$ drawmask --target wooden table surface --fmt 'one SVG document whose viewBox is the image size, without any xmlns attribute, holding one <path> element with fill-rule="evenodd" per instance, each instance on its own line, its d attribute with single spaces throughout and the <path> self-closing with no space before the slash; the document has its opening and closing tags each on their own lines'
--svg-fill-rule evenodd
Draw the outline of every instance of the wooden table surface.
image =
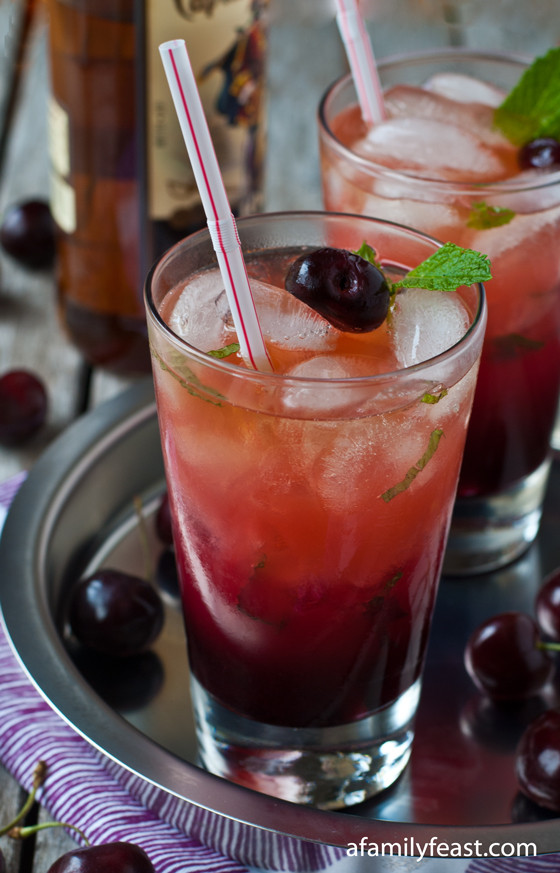
<svg viewBox="0 0 560 873">
<path fill-rule="evenodd" d="M 268 145 L 266 175 L 266 209 L 320 209 L 315 110 L 319 98 L 327 84 L 347 68 L 334 20 L 334 0 L 271 0 Z M 28 272 L 0 253 L 0 373 L 19 366 L 38 372 L 47 385 L 50 404 L 48 424 L 38 436 L 19 449 L 0 449 L 0 481 L 31 467 L 44 448 L 85 411 L 126 389 L 134 381 L 99 370 L 90 371 L 62 332 L 57 319 L 54 282 L 51 272 Z M 0 0 L 0 214 L 9 205 L 29 198 L 48 197 L 48 173 L 46 103 L 48 85 L 46 41 L 47 19 L 41 0 Z M 534 0 L 529 4 L 507 0 L 363 0 L 377 56 L 437 45 L 466 44 L 479 48 L 508 48 L 527 53 L 538 53 L 560 42 L 560 13 L 558 0 Z M 2 837 L 0 847 L 6 856 L 8 873 L 45 873 L 57 856 L 76 845 L 62 829 L 52 829 L 20 844 Z M 0 823 L 10 821 L 26 795 L 0 765 Z M 49 816 L 36 806 L 31 816 L 43 820 Z"/>
</svg>

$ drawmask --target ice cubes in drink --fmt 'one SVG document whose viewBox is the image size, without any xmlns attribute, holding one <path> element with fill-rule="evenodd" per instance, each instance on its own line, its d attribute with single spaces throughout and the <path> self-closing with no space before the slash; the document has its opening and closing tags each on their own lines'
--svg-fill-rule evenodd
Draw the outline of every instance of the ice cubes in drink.
<svg viewBox="0 0 560 873">
<path fill-rule="evenodd" d="M 506 94 L 503 90 L 492 84 L 465 74 L 450 71 L 437 73 L 424 83 L 424 89 L 440 95 L 456 102 L 485 104 L 490 107 L 497 108 L 505 98 Z"/>
<path fill-rule="evenodd" d="M 362 157 L 391 169 L 398 169 L 427 179 L 458 180 L 466 182 L 487 182 L 506 177 L 506 168 L 500 157 L 479 138 L 465 128 L 457 127 L 434 118 L 399 118 L 390 119 L 382 125 L 371 128 L 366 137 L 355 144 L 354 151 Z"/>
<path fill-rule="evenodd" d="M 469 318 L 459 299 L 444 292 L 416 289 L 409 289 L 397 295 L 393 320 L 393 330 L 395 351 L 401 367 L 412 366 L 444 352 L 461 340 L 468 328 Z"/>
<path fill-rule="evenodd" d="M 200 274 L 192 279 L 176 298 L 173 309 L 169 316 L 169 324 L 172 330 L 190 344 L 205 352 L 220 348 L 223 344 L 224 323 L 229 312 L 229 308 L 224 288 L 217 271 L 211 270 Z"/>
</svg>

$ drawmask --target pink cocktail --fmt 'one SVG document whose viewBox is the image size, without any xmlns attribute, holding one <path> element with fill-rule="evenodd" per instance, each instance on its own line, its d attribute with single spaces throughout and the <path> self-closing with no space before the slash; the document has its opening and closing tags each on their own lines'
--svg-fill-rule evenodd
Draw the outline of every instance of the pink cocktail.
<svg viewBox="0 0 560 873">
<path fill-rule="evenodd" d="M 519 59 L 449 50 L 384 61 L 378 68 L 385 90 L 388 121 L 370 129 L 363 123 L 350 77 L 338 81 L 327 93 L 320 106 L 320 136 L 323 191 L 326 209 L 367 214 L 408 223 L 437 238 L 488 253 L 494 278 L 487 284 L 489 318 L 446 561 L 446 571 L 471 572 L 494 568 L 514 558 L 530 544 L 537 532 L 551 457 L 550 440 L 560 393 L 560 164 L 547 170 L 520 166 L 518 145 L 513 145 L 494 124 L 495 112 L 528 65 Z"/>
<path fill-rule="evenodd" d="M 399 226 L 353 216 L 297 213 L 240 220 L 239 229 L 260 321 L 274 373 L 249 370 L 235 350 L 236 337 L 208 235 L 200 232 L 173 249 L 156 267 L 147 282 L 148 319 L 163 452 L 171 502 L 202 761 L 209 769 L 252 787 L 297 801 L 332 807 L 355 803 L 393 782 L 408 760 L 425 652 L 478 367 L 485 317 L 479 285 L 449 293 L 415 290 L 399 292 L 393 312 L 377 330 L 358 334 L 339 331 L 283 288 L 288 265 L 301 253 L 324 245 L 357 250 L 365 238 L 391 273 L 391 263 L 414 267 L 438 248 L 432 240 Z"/>
</svg>

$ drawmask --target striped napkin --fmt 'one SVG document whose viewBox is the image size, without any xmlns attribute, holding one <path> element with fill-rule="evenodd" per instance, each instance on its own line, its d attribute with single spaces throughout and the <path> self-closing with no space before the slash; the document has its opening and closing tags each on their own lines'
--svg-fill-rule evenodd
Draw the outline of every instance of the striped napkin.
<svg viewBox="0 0 560 873">
<path fill-rule="evenodd" d="M 186 811 L 187 818 L 167 816 L 167 821 L 152 810 L 149 800 L 150 785 L 139 786 L 140 778 L 115 772 L 116 765 L 96 750 L 64 721 L 40 695 L 22 670 L 0 625 L 0 761 L 24 788 L 31 790 L 34 769 L 39 759 L 48 762 L 48 778 L 38 793 L 38 800 L 55 820 L 68 821 L 86 833 L 92 844 L 122 840 L 136 843 L 146 851 L 158 873 L 259 873 L 255 867 L 247 868 L 188 836 L 189 826 L 198 812 Z M 325 846 L 325 853 L 317 846 L 317 853 L 300 869 L 328 870 L 332 873 L 489 873 L 560 873 L 560 854 L 520 859 L 483 859 L 475 860 L 396 857 L 360 858 L 341 857 Z M 0 532 L 10 502 L 26 476 L 22 473 L 0 485 Z M 277 870 L 285 869 L 277 857 L 268 859 L 267 867 Z M 285 866 L 292 871 L 300 868 L 297 858 Z M 169 821 L 179 822 L 183 827 L 174 827 Z M 73 832 L 71 836 L 79 842 L 79 836 Z"/>
</svg>

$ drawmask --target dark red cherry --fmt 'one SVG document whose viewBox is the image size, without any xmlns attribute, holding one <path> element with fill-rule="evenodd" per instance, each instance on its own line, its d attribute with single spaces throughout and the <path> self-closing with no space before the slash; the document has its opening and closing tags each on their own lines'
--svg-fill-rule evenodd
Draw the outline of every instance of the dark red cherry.
<svg viewBox="0 0 560 873">
<path fill-rule="evenodd" d="M 170 505 L 168 493 L 166 492 L 161 498 L 155 517 L 156 532 L 160 541 L 166 545 L 172 545 L 173 541 Z"/>
<path fill-rule="evenodd" d="M 528 143 L 521 148 L 518 155 L 518 160 L 519 164 L 522 169 L 550 169 L 555 168 L 560 170 L 560 142 L 552 138 L 538 138 Z"/>
<path fill-rule="evenodd" d="M 516 752 L 516 773 L 520 790 L 529 798 L 540 806 L 560 812 L 560 711 L 549 710 L 532 722 L 523 734 Z"/>
<path fill-rule="evenodd" d="M 387 316 L 390 300 L 389 286 L 382 272 L 368 261 L 356 254 L 342 249 L 320 248 L 298 258 L 290 267 L 285 279 L 285 287 L 293 295 L 316 311 L 342 332 L 369 332 L 379 327 Z"/>
<path fill-rule="evenodd" d="M 509 701 L 525 699 L 539 692 L 552 676 L 554 668 L 553 660 L 550 654 L 537 647 L 539 640 L 539 628 L 531 616 L 517 612 L 509 612 L 492 617 L 479 626 L 470 636 L 465 651 L 465 667 L 478 688 L 496 701 Z"/>
<path fill-rule="evenodd" d="M 118 656 L 130 656 L 146 650 L 157 638 L 163 626 L 164 612 L 162 601 L 156 590 L 145 580 L 127 573 L 108 568 L 99 570 L 92 575 L 81 580 L 73 589 L 70 595 L 68 618 L 71 630 L 78 641 L 88 647 L 107 654 Z"/>
<path fill-rule="evenodd" d="M 40 269 L 49 267 L 53 264 L 55 255 L 55 226 L 48 204 L 41 200 L 31 200 L 12 205 L 5 212 L 0 230 L 0 243 L 5 252 L 19 263 L 31 269 Z"/>
<path fill-rule="evenodd" d="M 0 850 L 0 873 L 6 873 L 6 868 L 5 859 L 3 854 Z"/>
<path fill-rule="evenodd" d="M 0 378 L 0 444 L 11 446 L 16 445 L 30 438 L 41 428 L 45 421 L 48 407 L 48 402 L 46 390 L 41 380 L 32 373 L 26 370 L 10 370 Z"/>
<path fill-rule="evenodd" d="M 155 873 L 155 869 L 148 856 L 140 847 L 134 844 L 125 842 L 114 842 L 73 850 L 61 856 L 50 867 L 47 873 Z"/>
<path fill-rule="evenodd" d="M 545 579 L 543 584 L 537 595 L 535 606 L 537 620 L 543 632 L 554 640 L 560 641 L 560 568 L 554 571 Z"/>
</svg>

